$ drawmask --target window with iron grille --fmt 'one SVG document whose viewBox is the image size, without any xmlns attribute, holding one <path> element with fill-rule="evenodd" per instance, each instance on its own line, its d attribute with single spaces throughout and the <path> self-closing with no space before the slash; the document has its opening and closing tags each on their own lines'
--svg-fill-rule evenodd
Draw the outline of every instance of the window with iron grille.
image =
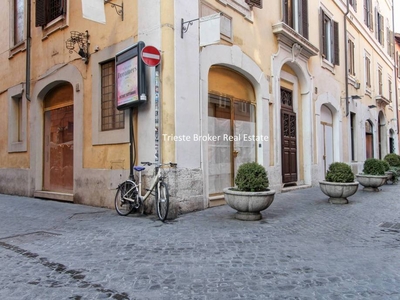
<svg viewBox="0 0 400 300">
<path fill-rule="evenodd" d="M 52 21 L 58 18 L 58 17 L 65 16 L 66 10 L 66 1 L 68 0 L 36 0 L 36 25 L 37 27 L 41 26 L 45 26 Z"/>
<path fill-rule="evenodd" d="M 124 129 L 124 111 L 120 111 L 116 109 L 115 92 L 115 60 L 107 62 L 101 64 L 101 130 L 103 131 L 119 129 Z"/>
</svg>

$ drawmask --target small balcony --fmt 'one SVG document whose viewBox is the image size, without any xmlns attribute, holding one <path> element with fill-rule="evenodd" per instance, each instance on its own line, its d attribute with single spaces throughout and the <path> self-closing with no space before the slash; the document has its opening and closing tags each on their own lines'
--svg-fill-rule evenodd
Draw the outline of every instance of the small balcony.
<svg viewBox="0 0 400 300">
<path fill-rule="evenodd" d="M 297 48 L 301 55 L 308 59 L 312 56 L 316 56 L 319 52 L 319 49 L 312 44 L 305 38 L 297 32 L 284 22 L 280 22 L 272 26 L 273 32 L 277 37 L 279 43 L 281 43 L 293 49 L 293 46 L 297 44 L 296 48 Z"/>
<path fill-rule="evenodd" d="M 384 107 L 389 104 L 391 103 L 391 101 L 382 95 L 379 95 L 375 97 L 375 100 L 378 106 L 383 107 Z"/>
</svg>

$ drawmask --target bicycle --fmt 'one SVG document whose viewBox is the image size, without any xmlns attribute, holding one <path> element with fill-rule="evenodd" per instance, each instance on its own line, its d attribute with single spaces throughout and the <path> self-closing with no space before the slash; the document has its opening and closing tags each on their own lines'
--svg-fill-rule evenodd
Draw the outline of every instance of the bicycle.
<svg viewBox="0 0 400 300">
<path fill-rule="evenodd" d="M 133 169 L 140 174 L 138 174 L 138 183 L 133 177 L 125 181 L 118 186 L 115 198 L 115 208 L 118 214 L 122 216 L 125 216 L 129 214 L 135 209 L 143 208 L 144 201 L 151 195 L 155 195 L 157 214 L 159 219 L 164 222 L 168 215 L 169 203 L 169 194 L 167 185 L 164 180 L 166 176 L 163 170 L 162 166 L 167 165 L 171 167 L 176 167 L 177 163 L 168 163 L 164 164 L 147 162 L 141 162 L 142 166 L 134 166 Z M 145 195 L 141 195 L 142 182 L 141 181 L 141 172 L 146 169 L 144 166 L 150 166 L 155 165 L 152 182 L 150 188 L 146 190 Z M 151 193 L 155 190 L 155 194 Z"/>
</svg>

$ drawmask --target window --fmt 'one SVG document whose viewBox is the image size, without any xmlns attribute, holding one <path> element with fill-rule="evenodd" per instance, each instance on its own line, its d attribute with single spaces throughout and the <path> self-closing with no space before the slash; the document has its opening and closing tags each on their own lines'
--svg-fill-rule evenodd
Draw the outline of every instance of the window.
<svg viewBox="0 0 400 300">
<path fill-rule="evenodd" d="M 25 0 L 13 0 L 13 22 L 12 26 L 13 32 L 12 39 L 13 37 L 12 46 L 16 46 L 24 41 L 24 25 L 25 17 L 24 19 L 25 7 Z"/>
<path fill-rule="evenodd" d="M 372 4 L 372 0 L 364 0 L 364 22 L 370 30 L 373 30 L 373 19 Z"/>
<path fill-rule="evenodd" d="M 400 78 L 400 55 L 398 51 L 396 52 L 397 64 L 397 77 Z"/>
<path fill-rule="evenodd" d="M 376 38 L 382 46 L 383 44 L 384 46 L 384 19 L 382 15 L 378 12 L 376 14 L 376 29 L 375 34 Z"/>
<path fill-rule="evenodd" d="M 339 65 L 339 34 L 338 23 L 333 21 L 322 9 L 321 12 L 321 18 L 322 22 L 321 27 L 322 25 L 321 32 L 322 32 L 321 37 L 321 44 L 322 54 L 323 58 L 334 65 Z"/>
<path fill-rule="evenodd" d="M 349 5 L 353 7 L 354 11 L 357 11 L 357 0 L 349 0 Z"/>
<path fill-rule="evenodd" d="M 382 89 L 383 91 L 382 87 L 383 83 L 382 78 L 382 67 L 380 66 L 378 66 L 378 95 L 382 95 Z"/>
<path fill-rule="evenodd" d="M 356 128 L 356 114 L 351 112 L 350 115 L 350 122 L 351 146 L 351 159 L 352 161 L 356 161 L 355 154 L 356 151 L 355 150 Z"/>
<path fill-rule="evenodd" d="M 354 40 L 349 39 L 348 42 L 348 65 L 349 63 L 348 69 L 348 73 L 353 76 L 355 76 L 355 45 L 353 41 Z"/>
<path fill-rule="evenodd" d="M 387 27 L 387 52 L 390 56 L 390 57 L 394 58 L 394 33 L 395 32 L 391 31 L 389 27 Z"/>
<path fill-rule="evenodd" d="M 250 7 L 254 7 L 253 6 L 261 9 L 262 7 L 262 0 L 245 0 L 245 1 Z"/>
<path fill-rule="evenodd" d="M 283 0 L 283 10 L 284 8 L 283 17 L 283 21 L 297 32 L 303 36 L 304 38 L 308 39 L 308 0 Z"/>
<path fill-rule="evenodd" d="M 389 100 L 391 104 L 392 101 L 392 82 L 390 78 L 388 81 L 389 95 Z"/>
<path fill-rule="evenodd" d="M 366 55 L 365 58 L 365 80 L 367 88 L 370 89 L 371 87 L 371 62 L 370 57 Z"/>
<path fill-rule="evenodd" d="M 36 0 L 36 25 L 37 27 L 41 26 L 43 27 L 59 17 L 63 17 L 65 15 L 66 11 L 66 0 Z"/>
<path fill-rule="evenodd" d="M 124 129 L 124 112 L 116 109 L 115 94 L 115 61 L 113 60 L 108 62 L 101 64 L 101 130 L 103 131 L 119 129 Z"/>
<path fill-rule="evenodd" d="M 27 106 L 26 99 L 23 93 L 23 86 L 24 85 L 20 84 L 14 87 L 13 87 L 8 90 L 8 144 L 8 152 L 23 152 L 27 151 L 27 141 L 26 137 L 27 131 Z"/>
</svg>

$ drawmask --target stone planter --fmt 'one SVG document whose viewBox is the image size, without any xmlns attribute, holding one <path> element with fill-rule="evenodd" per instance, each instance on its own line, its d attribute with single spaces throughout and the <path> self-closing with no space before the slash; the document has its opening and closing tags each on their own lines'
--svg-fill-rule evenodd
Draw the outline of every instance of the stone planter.
<svg viewBox="0 0 400 300">
<path fill-rule="evenodd" d="M 228 205 L 238 211 L 235 215 L 236 219 L 248 221 L 259 220 L 263 217 L 260 212 L 268 208 L 272 203 L 274 199 L 275 191 L 271 190 L 259 192 L 246 192 L 234 190 L 233 188 L 226 188 L 222 191 L 224 192 L 225 199 Z"/>
<path fill-rule="evenodd" d="M 357 182 L 343 183 L 323 181 L 320 181 L 319 184 L 321 191 L 326 195 L 330 197 L 328 201 L 332 204 L 345 204 L 349 203 L 347 197 L 349 197 L 356 193 L 358 189 L 359 183 Z"/>
<path fill-rule="evenodd" d="M 356 176 L 357 180 L 363 187 L 364 185 L 364 191 L 372 191 L 379 192 L 379 187 L 385 184 L 387 180 L 387 175 L 381 175 L 383 176 L 375 175 L 359 174 L 357 175 Z"/>
<path fill-rule="evenodd" d="M 393 184 L 394 183 L 393 180 L 394 182 L 393 178 L 394 176 L 392 171 L 386 171 L 385 174 L 387 177 L 386 185 L 387 183 L 388 185 L 388 181 L 389 181 Z"/>
</svg>

